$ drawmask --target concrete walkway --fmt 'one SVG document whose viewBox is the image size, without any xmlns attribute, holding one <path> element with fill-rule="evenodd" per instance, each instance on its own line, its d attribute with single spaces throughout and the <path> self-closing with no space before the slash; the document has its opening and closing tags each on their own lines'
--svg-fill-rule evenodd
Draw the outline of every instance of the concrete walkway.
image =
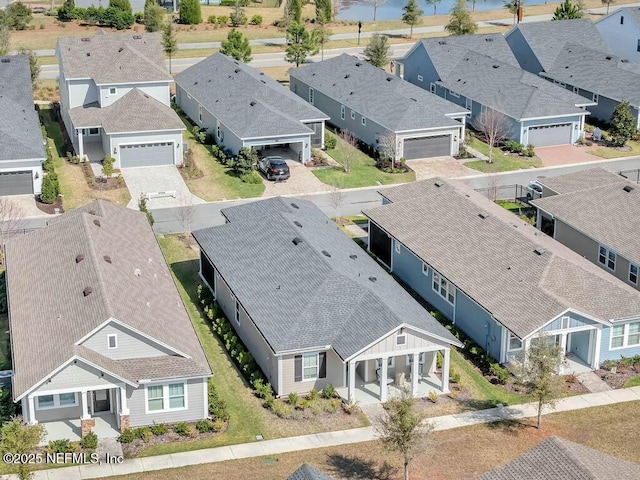
<svg viewBox="0 0 640 480">
<path fill-rule="evenodd" d="M 593 393 L 607 392 L 613 390 L 610 386 L 599 377 L 596 373 L 592 371 L 579 373 L 577 376 L 578 381 L 588 390 Z"/>
<path fill-rule="evenodd" d="M 296 451 L 372 441 L 377 438 L 373 426 L 354 429 L 293 437 L 172 454 L 126 460 L 119 464 L 104 464 L 76 466 L 35 472 L 34 480 L 78 480 L 161 470 L 199 464 L 216 462 L 269 455 L 276 455 Z M 434 430 L 439 431 L 504 420 L 514 420 L 536 416 L 537 412 L 535 403 L 467 412 L 428 419 L 434 426 Z M 640 400 L 640 386 L 624 389 L 567 397 L 558 401 L 554 410 L 544 409 L 543 414 L 576 410 L 586 408 Z M 5 475 L 0 478 L 15 480 L 16 476 Z"/>
</svg>

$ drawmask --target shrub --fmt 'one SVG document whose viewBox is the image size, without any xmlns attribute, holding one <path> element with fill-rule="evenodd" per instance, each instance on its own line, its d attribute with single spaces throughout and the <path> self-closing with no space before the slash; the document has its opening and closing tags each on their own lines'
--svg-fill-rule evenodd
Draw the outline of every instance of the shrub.
<svg viewBox="0 0 640 480">
<path fill-rule="evenodd" d="M 288 400 L 289 404 L 295 407 L 298 405 L 299 401 L 299 395 L 295 392 L 290 392 L 288 396 Z"/>
<path fill-rule="evenodd" d="M 593 144 L 593 142 L 588 140 L 588 141 L 585 142 L 586 146 L 592 146 Z"/>
<path fill-rule="evenodd" d="M 149 427 L 154 436 L 160 436 L 164 435 L 168 432 L 168 428 L 166 424 L 162 423 L 160 424 L 156 424 L 154 423 L 153 425 Z"/>
<path fill-rule="evenodd" d="M 210 421 L 206 419 L 205 419 L 198 421 L 195 426 L 196 429 L 198 433 L 207 433 L 215 431 L 214 427 L 213 422 Z"/>
<path fill-rule="evenodd" d="M 208 389 L 208 394 L 209 414 L 215 419 L 219 419 L 225 422 L 229 420 L 230 415 L 228 411 L 227 403 L 220 397 L 216 389 L 215 385 L 209 382 Z"/>
<path fill-rule="evenodd" d="M 293 405 L 279 401 L 274 401 L 270 407 L 273 412 L 280 418 L 288 418 L 292 416 L 294 409 Z"/>
<path fill-rule="evenodd" d="M 206 130 L 198 126 L 194 126 L 193 128 L 192 126 L 191 132 L 195 140 L 199 143 L 204 144 L 207 135 Z"/>
<path fill-rule="evenodd" d="M 98 444 L 98 436 L 93 432 L 89 432 L 88 434 L 83 437 L 80 441 L 80 446 L 85 449 L 94 450 L 97 448 Z"/>
<path fill-rule="evenodd" d="M 339 407 L 342 402 L 341 399 L 336 398 L 332 398 L 329 400 L 324 401 L 322 405 L 325 412 L 331 413 L 335 413 Z"/>
<path fill-rule="evenodd" d="M 57 11 L 57 18 L 62 21 L 67 21 L 72 20 L 78 18 L 76 15 L 76 9 L 74 0 L 65 0 L 63 4 Z"/>
<path fill-rule="evenodd" d="M 358 412 L 359 412 L 359 402 L 355 401 L 350 401 L 347 403 L 342 403 L 342 407 L 345 412 L 350 415 L 352 415 Z"/>
<path fill-rule="evenodd" d="M 245 183 L 250 184 L 262 184 L 263 182 L 262 178 L 258 172 L 256 171 L 250 171 L 252 172 L 245 173 L 240 175 L 240 180 Z"/>
<path fill-rule="evenodd" d="M 212 423 L 214 431 L 217 432 L 222 431 L 226 424 L 226 422 L 219 419 L 215 419 Z"/>
<path fill-rule="evenodd" d="M 433 390 L 429 392 L 428 395 L 429 400 L 433 402 L 434 404 L 437 403 L 439 398 L 437 393 Z"/>
<path fill-rule="evenodd" d="M 114 8 L 123 12 L 133 13 L 132 12 L 132 8 L 131 4 L 129 0 L 109 0 L 109 6 L 110 8 Z"/>
<path fill-rule="evenodd" d="M 217 17 L 217 24 L 220 26 L 225 26 L 228 24 L 229 18 L 229 17 L 225 15 L 221 15 Z"/>
<path fill-rule="evenodd" d="M 523 151 L 524 147 L 525 146 L 521 143 L 516 141 L 510 141 L 512 140 L 505 142 L 505 149 L 511 152 L 519 154 Z"/>
<path fill-rule="evenodd" d="M 317 401 L 319 397 L 319 393 L 316 388 L 312 388 L 309 392 L 307 396 L 307 399 L 313 402 L 313 401 Z"/>
<path fill-rule="evenodd" d="M 133 14 L 129 12 L 118 9 L 114 7 L 108 7 L 104 12 L 102 18 L 102 22 L 107 26 L 114 28 L 118 30 L 123 30 L 128 28 L 132 26 L 135 22 L 135 18 Z"/>
<path fill-rule="evenodd" d="M 31 7 L 26 5 L 19 1 L 7 5 L 4 11 L 4 24 L 11 29 L 16 30 L 25 30 L 33 18 Z"/>
<path fill-rule="evenodd" d="M 442 368 L 443 362 L 443 358 L 441 353 L 439 352 L 437 352 L 436 357 L 436 368 Z"/>
<path fill-rule="evenodd" d="M 508 369 L 502 367 L 497 363 L 491 363 L 489 370 L 489 373 L 495 376 L 500 384 L 505 384 L 511 375 Z"/>
<path fill-rule="evenodd" d="M 147 215 L 148 220 L 151 226 L 153 226 L 154 222 L 154 218 L 153 217 L 152 212 L 150 212 L 147 206 L 147 199 L 144 195 L 143 192 L 140 197 L 138 202 L 139 210 Z"/>
<path fill-rule="evenodd" d="M 334 387 L 330 383 L 323 388 L 322 392 L 322 396 L 326 399 L 330 399 L 334 397 L 336 392 Z"/>
<path fill-rule="evenodd" d="M 452 368 L 450 368 L 450 382 L 456 384 L 460 382 L 460 373 L 459 373 Z"/>
<path fill-rule="evenodd" d="M 450 391 L 449 395 L 451 399 L 455 400 L 459 397 L 460 393 L 461 392 L 457 390 L 453 390 L 451 391 Z"/>
<path fill-rule="evenodd" d="M 143 442 L 147 443 L 152 440 L 153 434 L 153 433 L 150 427 L 141 427 L 133 430 L 133 431 L 135 438 L 142 440 Z"/>
<path fill-rule="evenodd" d="M 582 135 L 581 135 L 578 140 L 578 144 L 581 145 L 586 145 L 586 140 L 584 136 Z"/>
<path fill-rule="evenodd" d="M 53 179 L 55 174 L 50 173 L 43 177 L 40 198 L 41 202 L 47 204 L 52 204 L 55 200 L 57 196 L 55 182 Z"/>
<path fill-rule="evenodd" d="M 191 436 L 193 432 L 191 427 L 185 422 L 178 422 L 180 423 L 176 423 L 173 427 L 173 431 L 180 436 L 186 437 L 187 436 Z"/>
<path fill-rule="evenodd" d="M 103 174 L 108 178 L 112 177 L 113 171 L 113 165 L 115 161 L 113 157 L 106 155 L 103 161 L 102 168 L 102 169 Z"/>
<path fill-rule="evenodd" d="M 209 15 L 207 19 L 207 23 L 215 25 L 217 21 L 217 17 L 214 15 Z"/>
<path fill-rule="evenodd" d="M 182 0 L 179 4 L 179 23 L 183 24 L 194 25 L 198 24 L 202 22 L 201 6 L 199 0 Z"/>
<path fill-rule="evenodd" d="M 533 144 L 527 144 L 526 149 L 526 151 L 522 153 L 528 157 L 534 157 L 535 155 L 534 148 L 535 148 Z"/>
<path fill-rule="evenodd" d="M 249 23 L 252 25 L 260 26 L 263 22 L 263 16 L 261 15 L 253 15 L 250 20 Z"/>
<path fill-rule="evenodd" d="M 49 442 L 47 448 L 46 446 L 46 451 L 53 454 L 58 453 L 73 453 L 79 451 L 79 444 L 76 442 L 72 442 L 68 439 L 62 439 L 58 440 L 54 440 Z"/>
<path fill-rule="evenodd" d="M 141 12 L 138 12 L 134 13 L 134 19 L 135 23 L 142 24 L 144 23 L 144 14 Z"/>
<path fill-rule="evenodd" d="M 337 140 L 334 134 L 328 131 L 325 131 L 325 148 L 326 150 L 330 150 L 335 149 L 337 144 Z"/>
<path fill-rule="evenodd" d="M 126 444 L 130 443 L 134 441 L 136 437 L 134 431 L 130 429 L 125 429 L 117 438 L 116 440 L 120 443 L 124 443 Z"/>
</svg>

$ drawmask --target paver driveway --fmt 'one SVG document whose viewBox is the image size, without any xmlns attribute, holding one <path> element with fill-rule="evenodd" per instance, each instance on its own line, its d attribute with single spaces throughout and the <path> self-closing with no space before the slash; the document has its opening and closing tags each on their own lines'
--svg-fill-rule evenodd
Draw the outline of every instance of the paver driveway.
<svg viewBox="0 0 640 480">
<path fill-rule="evenodd" d="M 150 209 L 159 208 L 178 207 L 206 202 L 200 198 L 191 194 L 182 177 L 175 166 L 172 165 L 168 166 L 142 167 L 120 169 L 125 180 L 132 198 L 127 207 L 134 209 L 138 209 L 138 202 L 142 194 L 162 192 L 175 192 L 175 197 L 169 196 L 165 196 L 158 198 L 152 198 L 147 204 Z"/>
</svg>

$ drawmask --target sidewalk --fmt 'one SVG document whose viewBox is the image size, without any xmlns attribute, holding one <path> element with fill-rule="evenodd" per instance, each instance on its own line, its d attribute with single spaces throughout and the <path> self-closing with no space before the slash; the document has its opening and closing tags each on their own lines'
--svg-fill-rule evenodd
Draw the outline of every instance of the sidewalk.
<svg viewBox="0 0 640 480">
<path fill-rule="evenodd" d="M 279 439 L 172 454 L 126 460 L 121 464 L 87 465 L 37 471 L 34 475 L 34 480 L 79 480 L 153 471 L 199 464 L 216 462 L 269 455 L 277 455 L 282 453 L 371 441 L 377 438 L 373 427 L 362 428 Z M 435 431 L 446 430 L 502 420 L 519 419 L 537 416 L 536 403 L 488 409 L 438 417 L 428 419 L 434 426 Z M 640 386 L 604 392 L 587 394 L 564 398 L 558 401 L 554 410 L 544 409 L 544 414 L 582 409 L 592 407 L 640 400 Z M 17 476 L 3 475 L 1 479 L 17 479 Z"/>
</svg>

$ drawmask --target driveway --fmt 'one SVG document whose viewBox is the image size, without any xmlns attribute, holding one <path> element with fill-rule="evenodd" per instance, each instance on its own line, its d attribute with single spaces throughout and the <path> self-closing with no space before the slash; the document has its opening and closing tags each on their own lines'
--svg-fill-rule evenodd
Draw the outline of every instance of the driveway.
<svg viewBox="0 0 640 480">
<path fill-rule="evenodd" d="M 600 148 L 597 144 L 590 147 L 584 146 L 560 145 L 555 146 L 535 148 L 535 153 L 540 159 L 545 167 L 575 164 L 581 163 L 592 162 L 601 160 L 603 158 L 587 153 L 590 150 Z"/>
<path fill-rule="evenodd" d="M 462 162 L 450 156 L 411 160 L 405 163 L 416 173 L 416 180 L 421 180 L 439 176 L 447 178 L 453 178 L 477 174 L 477 171 L 464 166 Z M 468 162 L 468 159 L 463 160 Z"/>
<path fill-rule="evenodd" d="M 289 167 L 291 174 L 290 178 L 284 181 L 270 181 L 265 179 L 262 174 L 265 190 L 263 194 L 264 197 L 283 195 L 302 195 L 320 192 L 328 192 L 332 190 L 332 187 L 323 183 L 313 174 L 311 170 L 303 165 L 298 161 L 286 159 L 287 164 Z"/>
<path fill-rule="evenodd" d="M 196 196 L 192 195 L 175 166 L 166 166 L 126 168 L 120 170 L 124 178 L 132 198 L 127 207 L 133 209 L 138 209 L 138 202 L 141 195 L 165 192 L 165 195 L 151 198 L 146 205 L 151 209 L 160 208 L 184 207 L 206 202 Z"/>
</svg>

